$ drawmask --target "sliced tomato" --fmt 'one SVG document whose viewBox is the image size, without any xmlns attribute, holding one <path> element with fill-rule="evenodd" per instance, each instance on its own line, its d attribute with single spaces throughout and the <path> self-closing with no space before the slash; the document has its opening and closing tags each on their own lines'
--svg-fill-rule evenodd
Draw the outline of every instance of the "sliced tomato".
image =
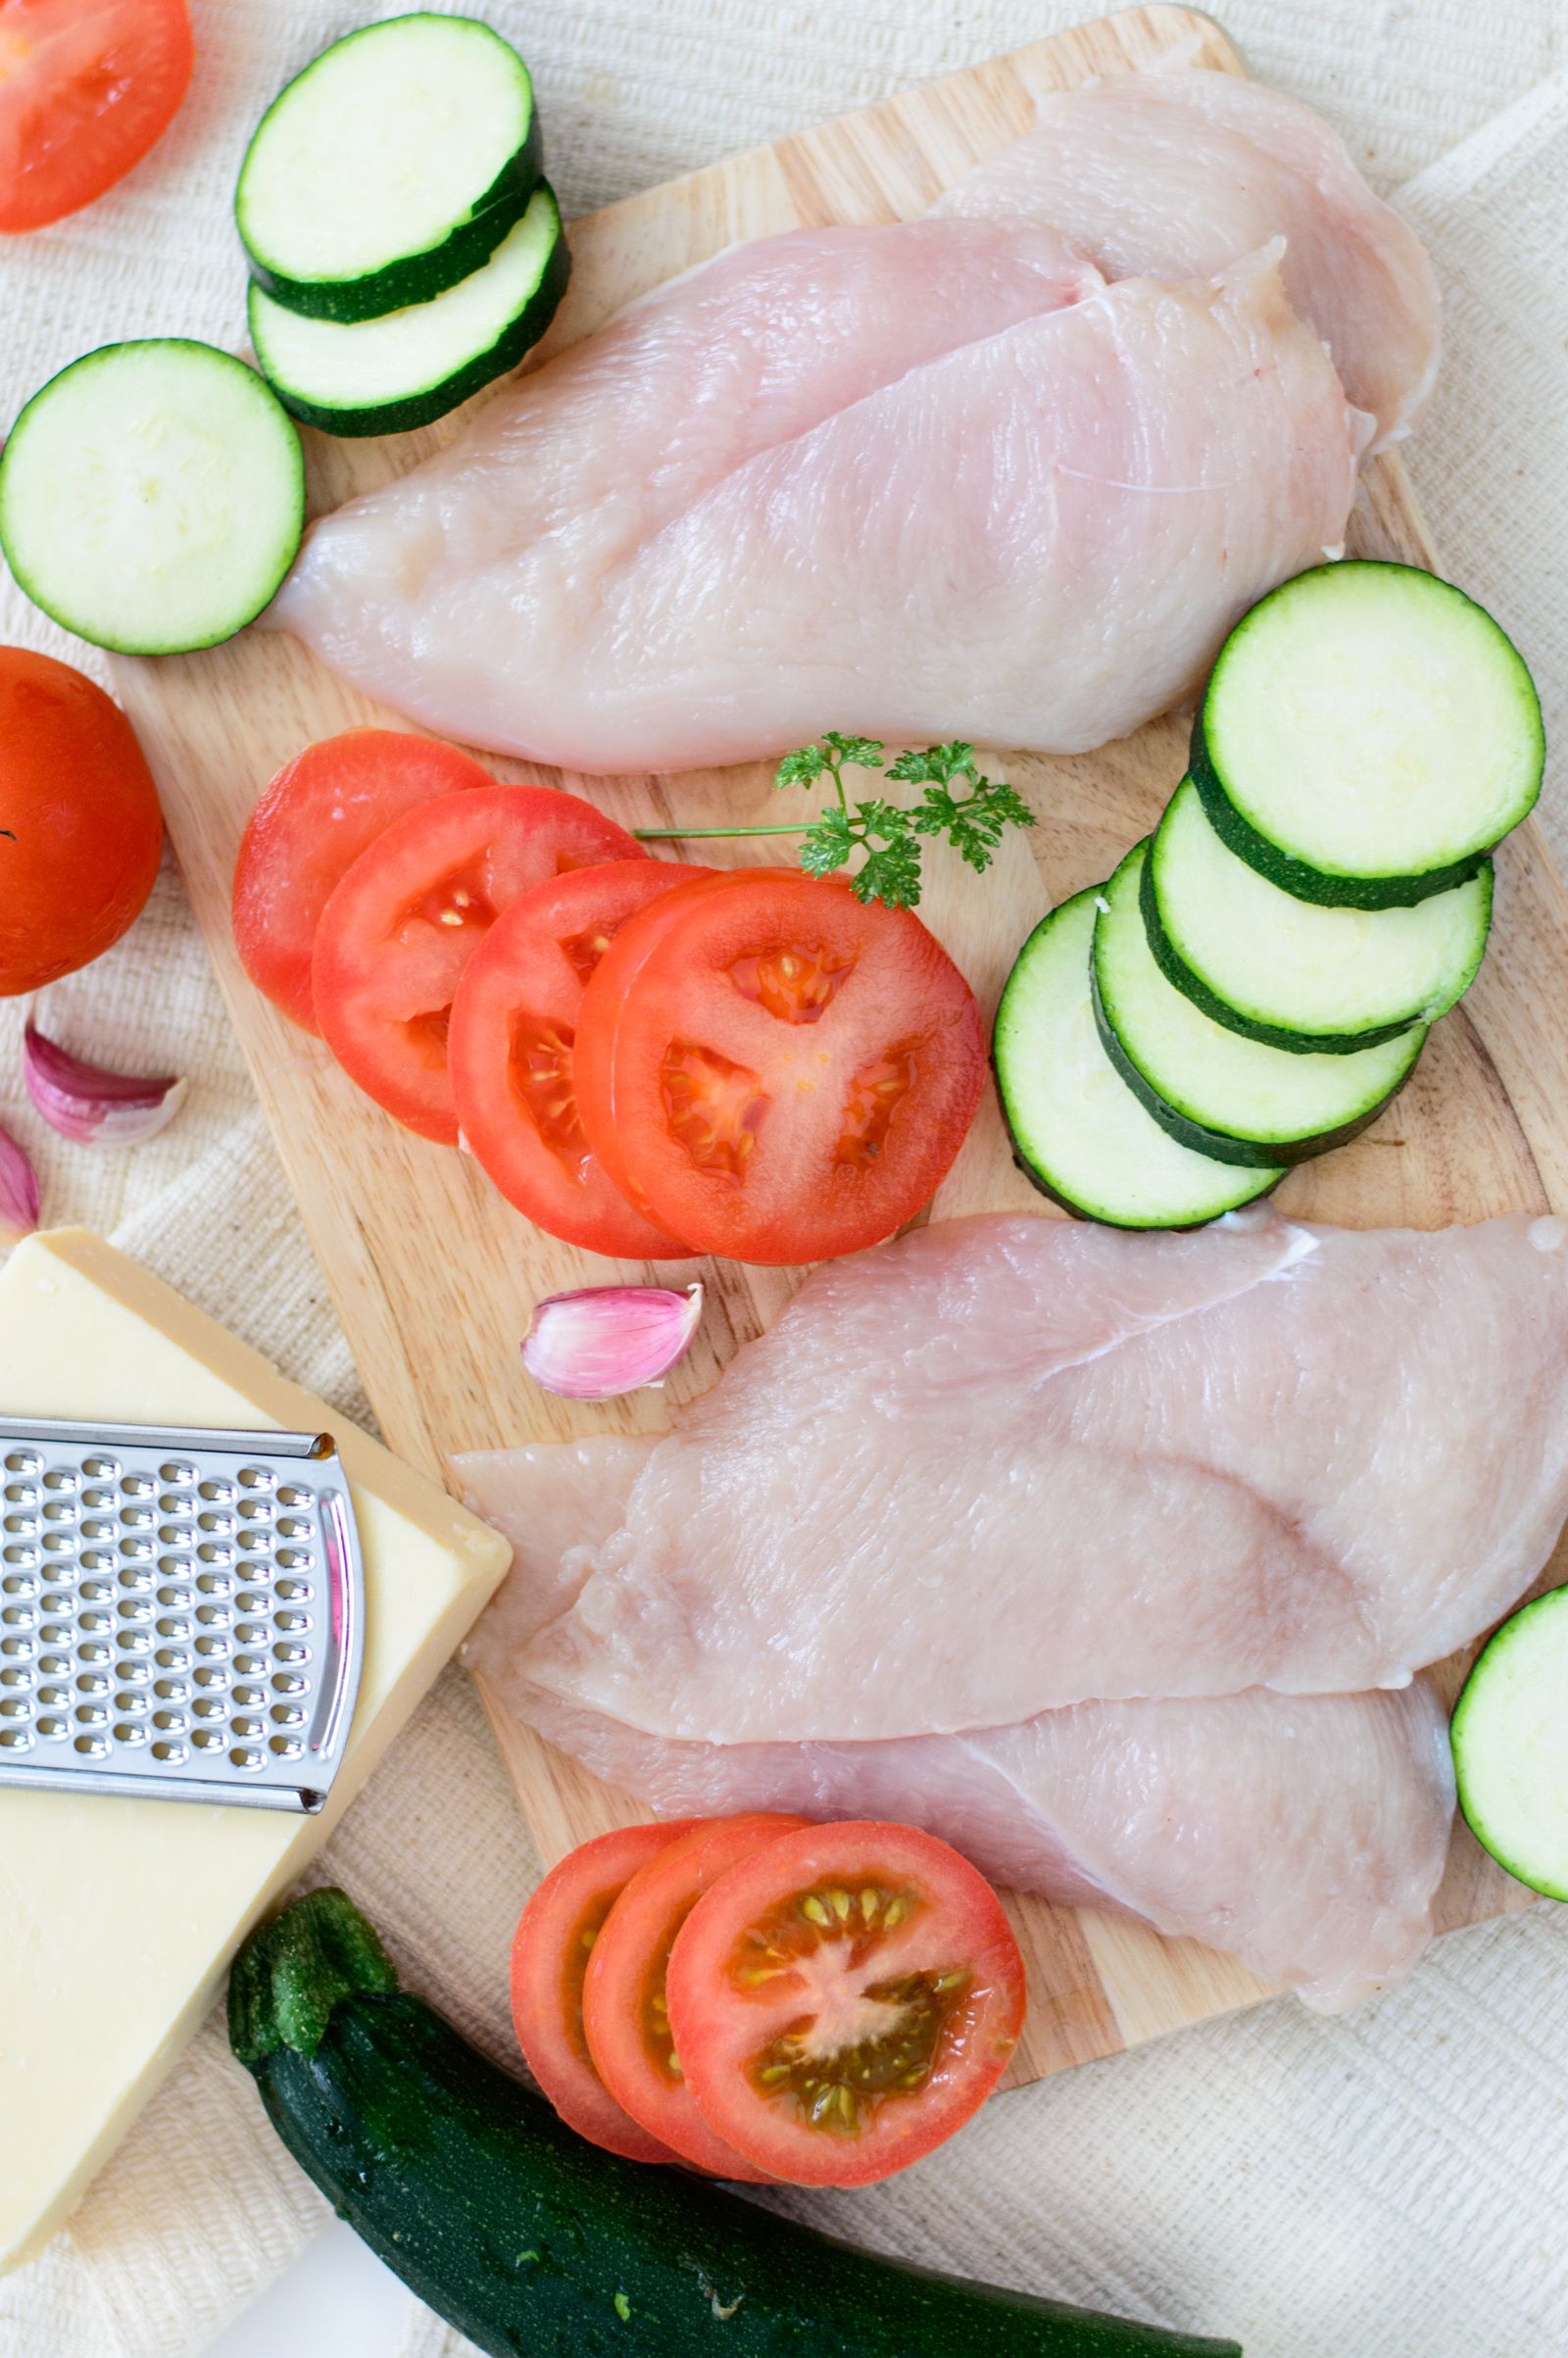
<svg viewBox="0 0 1568 2358">
<path fill-rule="evenodd" d="M 668 1845 L 632 1877 L 612 1908 L 596 1940 L 584 1983 L 583 2020 L 589 2051 L 606 2088 L 642 2128 L 683 2159 L 721 2177 L 751 2180 L 771 2175 L 747 2163 L 705 2124 L 683 2081 L 683 2061 L 669 2036 L 664 1979 L 671 1946 L 696 1901 L 727 1869 L 808 1822 L 795 1816 L 750 1813 L 710 1822 Z"/>
<path fill-rule="evenodd" d="M 671 1843 L 706 1821 L 684 1820 L 621 1828 L 578 1846 L 544 1879 L 522 1911 L 511 1954 L 511 1996 L 514 2023 L 521 2051 L 539 2086 L 564 2121 L 595 2144 L 633 2161 L 669 2162 L 677 2158 L 629 2117 L 608 2092 L 591 2060 L 583 2027 L 583 1984 L 592 1951 L 609 1911 L 633 1874 Z"/>
<path fill-rule="evenodd" d="M 577 867 L 645 856 L 631 835 L 582 800 L 542 786 L 494 786 L 443 796 L 394 820 L 357 859 L 331 893 L 318 926 L 312 972 L 313 998 L 321 1032 L 344 1069 L 376 1102 L 422 1137 L 456 1144 L 458 1125 L 446 1061 L 451 1007 L 465 964 L 504 909 L 531 886 Z"/>
<path fill-rule="evenodd" d="M 591 979 L 598 984 L 585 1015 L 580 1015 L 574 1053 L 574 1076 L 580 1118 L 593 1139 L 592 1152 L 617 1192 L 631 1204 L 640 1204 L 638 1187 L 622 1148 L 613 1091 L 613 1051 L 619 1010 L 632 982 L 655 948 L 678 924 L 687 903 L 703 890 L 724 889 L 752 876 L 775 871 L 715 869 L 679 886 L 634 914 L 619 928 Z"/>
<path fill-rule="evenodd" d="M 20 233 L 46 224 L 90 203 L 125 174 L 165 132 L 185 94 L 193 66 L 193 44 L 186 0 L 0 0 L 0 231 Z"/>
<path fill-rule="evenodd" d="M 960 1149 L 983 1091 L 987 1053 L 979 1008 L 959 970 L 912 912 L 858 904 L 847 883 L 778 870 L 753 872 L 722 887 L 688 887 L 650 945 L 624 937 L 635 973 L 612 975 L 608 958 L 584 995 L 579 1036 L 601 1038 L 593 1068 L 578 1075 L 584 1130 L 609 1170 L 623 1169 L 635 1200 L 651 1220 L 702 1250 L 759 1263 L 790 1263 L 851 1253 L 888 1236 L 928 1203 Z"/>
<path fill-rule="evenodd" d="M 231 903 L 235 946 L 250 978 L 301 1028 L 318 1031 L 312 993 L 312 953 L 318 920 L 329 895 L 355 860 L 395 818 L 445 794 L 496 786 L 495 778 L 472 758 L 448 745 L 400 731 L 365 728 L 348 731 L 311 745 L 281 769 L 263 792 L 248 822 L 236 861 Z"/>
<path fill-rule="evenodd" d="M 532 887 L 510 906 L 469 959 L 454 1001 L 449 1041 L 449 1068 L 462 1138 L 508 1201 L 548 1233 L 608 1256 L 683 1257 L 688 1248 L 645 1219 L 616 1189 L 590 1149 L 577 1111 L 574 1071 L 578 1019 L 586 984 L 620 928 L 639 910 L 682 884 L 711 872 L 643 857 L 585 868 Z"/>
<path fill-rule="evenodd" d="M 667 1972 L 668 2020 L 691 2093 L 709 2127 L 760 2170 L 800 2185 L 858 2186 L 889 2176 L 931 2150 L 970 2118 L 993 2088 L 1018 2041 L 1027 2002 L 1021 1954 L 1001 1904 L 978 1871 L 946 1843 L 906 1826 L 867 1822 L 812 1827 L 770 1843 L 731 1867 L 692 1908 L 673 1945 Z"/>
</svg>

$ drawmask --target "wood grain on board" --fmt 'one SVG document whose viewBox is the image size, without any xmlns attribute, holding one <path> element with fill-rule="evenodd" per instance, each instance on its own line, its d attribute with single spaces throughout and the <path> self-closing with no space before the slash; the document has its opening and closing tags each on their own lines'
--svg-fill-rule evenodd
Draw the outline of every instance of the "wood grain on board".
<svg viewBox="0 0 1568 2358">
<path fill-rule="evenodd" d="M 278 1017 L 237 968 L 227 921 L 229 879 L 240 832 L 259 786 L 305 743 L 354 724 L 398 725 L 287 638 L 255 631 L 202 656 L 118 665 L 119 687 L 157 772 L 178 858 L 300 1206 L 386 1439 L 408 1458 L 440 1473 L 461 1450 L 662 1424 L 662 1396 L 590 1409 L 543 1395 L 522 1377 L 516 1348 L 537 1298 L 565 1285 L 606 1280 L 612 1268 L 537 1233 L 499 1199 L 469 1159 L 404 1133 L 359 1095 L 320 1047 Z M 574 224 L 572 289 L 545 352 L 580 337 L 625 302 L 737 239 L 805 224 L 915 216 L 969 167 L 1029 127 L 1034 94 L 1152 62 L 1241 69 L 1213 22 L 1176 7 L 1148 7 L 1095 23 L 641 196 Z M 1440 1025 L 1412 1084 L 1375 1128 L 1350 1148 L 1294 1173 L 1279 1193 L 1286 1209 L 1353 1225 L 1468 1221 L 1511 1209 L 1568 1211 L 1568 905 L 1535 825 L 1525 826 L 1499 860 L 1498 918 L 1485 971 L 1463 1007 Z M 1069 760 L 1010 758 L 1004 766 L 1040 814 L 1032 844 L 1016 839 L 983 884 L 938 854 L 923 911 L 991 1005 L 1023 935 L 1053 901 L 1102 877 L 1155 817 L 1183 772 L 1184 723 L 1172 717 L 1098 754 Z M 1011 1902 L 1028 1957 L 1033 2009 L 1014 2077 L 1029 2079 L 1251 2001 L 1263 1987 L 1233 1960 L 1158 1937 L 1130 1918 Z M 546 1861 L 607 1825 L 643 1814 L 498 1712 L 492 1715 L 525 1815 Z M 764 765 L 720 772 L 589 781 L 583 789 L 628 825 L 789 817 Z M 678 1401 L 707 1390 L 736 1346 L 773 1317 L 800 1274 L 713 1263 L 703 1335 L 666 1396 Z M 403 471 L 456 430 L 451 419 L 419 436 L 345 444 L 306 435 L 316 512 Z M 1013 1169 L 994 1102 L 989 1101 L 933 1214 L 1013 1204 L 1052 1216 Z M 1350 540 L 1359 553 L 1433 561 L 1401 466 L 1388 457 L 1371 467 Z M 1445 1925 L 1480 1920 L 1527 1902 L 1460 1829 L 1441 1905 Z"/>
</svg>

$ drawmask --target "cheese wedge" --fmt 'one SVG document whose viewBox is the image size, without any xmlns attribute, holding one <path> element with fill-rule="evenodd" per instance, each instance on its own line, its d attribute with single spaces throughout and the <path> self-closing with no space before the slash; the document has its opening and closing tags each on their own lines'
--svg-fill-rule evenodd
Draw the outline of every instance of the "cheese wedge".
<svg viewBox="0 0 1568 2358">
<path fill-rule="evenodd" d="M 63 1230 L 25 1240 L 0 1274 L 0 1413 L 75 1419 L 333 1431 L 353 1494 L 367 1576 L 366 1657 L 350 1745 L 325 1810 L 311 1819 L 238 1807 L 0 1790 L 0 2272 L 32 2255 L 63 2221 L 208 2011 L 239 1940 L 314 1855 L 495 1588 L 511 1556 L 507 1542 L 138 1265 L 87 1231 Z"/>
</svg>

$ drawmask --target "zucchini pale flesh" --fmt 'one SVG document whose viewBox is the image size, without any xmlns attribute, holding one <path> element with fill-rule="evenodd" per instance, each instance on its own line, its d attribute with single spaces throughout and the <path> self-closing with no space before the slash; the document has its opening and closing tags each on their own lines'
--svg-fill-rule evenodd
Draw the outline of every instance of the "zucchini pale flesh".
<svg viewBox="0 0 1568 2358">
<path fill-rule="evenodd" d="M 1041 1191 L 1071 1211 L 1106 1224 L 1134 1228 L 1182 1228 L 1206 1223 L 1263 1194 L 1283 1176 L 1283 1166 L 1241 1167 L 1183 1145 L 1151 1113 L 1112 1062 L 1096 1023 L 1090 958 L 1101 891 L 1091 888 L 1060 905 L 1031 934 L 1019 954 L 998 1006 L 993 1054 L 1001 1102 L 1019 1166 Z"/>
<path fill-rule="evenodd" d="M 236 1962 L 229 1990 L 230 2037 L 285 2144 L 341 2214 L 414 2291 L 494 2358 L 686 2358 L 710 2348 L 737 2358 L 1241 2358 L 1237 2343 L 1193 2337 L 999 2288 L 902 2267 L 823 2237 L 679 2172 L 625 2162 L 586 2144 L 541 2099 L 481 2056 L 421 2000 L 403 1992 L 375 1935 L 341 1891 L 313 1891 L 249 1940 Z"/>
<path fill-rule="evenodd" d="M 1302 900 L 1368 909 L 1409 906 L 1467 881 L 1490 850 L 1530 811 L 1540 792 L 1545 752 L 1540 703 L 1525 663 L 1493 617 L 1457 589 L 1417 568 L 1393 563 L 1345 561 L 1298 574 L 1253 607 L 1228 637 L 1199 703 L 1190 769 L 1211 823 L 1226 845 L 1272 882 Z"/>
<path fill-rule="evenodd" d="M 1485 952 L 1493 904 L 1493 866 L 1488 859 L 1468 881 L 1408 908 L 1366 910 L 1309 903 L 1275 886 L 1223 845 L 1204 812 L 1197 787 L 1190 778 L 1178 789 L 1152 840 L 1142 877 L 1142 905 L 1150 947 L 1167 978 L 1216 1023 L 1251 1039 L 1297 1054 L 1351 1054 L 1394 1037 L 1413 1022 L 1430 1023 L 1453 1006 L 1474 979 Z"/>
<path fill-rule="evenodd" d="M 234 215 L 255 274 L 277 302 L 310 318 L 360 321 L 434 298 L 483 264 L 518 221 L 540 177 L 542 149 L 528 68 L 499 33 L 471 19 L 416 13 L 367 25 L 332 45 L 297 75 L 271 104 L 250 143 L 237 184 Z"/>
</svg>

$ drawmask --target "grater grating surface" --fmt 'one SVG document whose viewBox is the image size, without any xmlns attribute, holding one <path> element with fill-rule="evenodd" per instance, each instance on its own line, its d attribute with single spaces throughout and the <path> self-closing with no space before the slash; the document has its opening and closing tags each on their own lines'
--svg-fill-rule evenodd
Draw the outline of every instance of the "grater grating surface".
<svg viewBox="0 0 1568 2358">
<path fill-rule="evenodd" d="M 346 1745 L 364 1653 L 364 1574 L 351 1498 L 332 1436 L 47 1422 L 0 1417 L 0 1784 L 312 1811 L 321 1807 Z"/>
</svg>

